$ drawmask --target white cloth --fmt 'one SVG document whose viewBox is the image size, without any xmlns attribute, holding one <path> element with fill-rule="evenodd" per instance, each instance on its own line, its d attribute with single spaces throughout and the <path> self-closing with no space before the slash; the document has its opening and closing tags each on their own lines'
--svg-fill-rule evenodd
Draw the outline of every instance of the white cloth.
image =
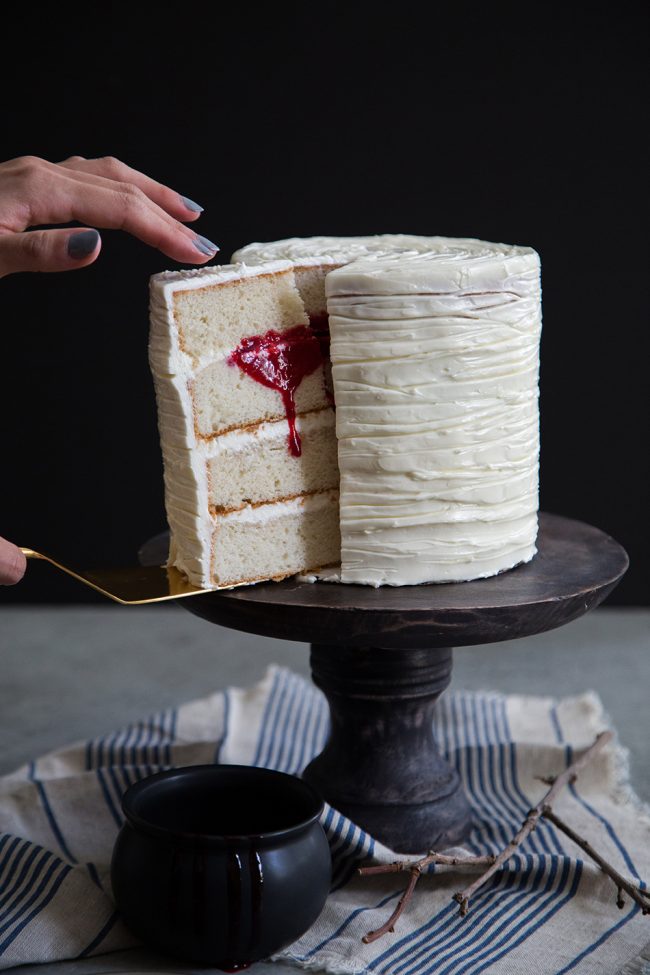
<svg viewBox="0 0 650 975">
<path fill-rule="evenodd" d="M 135 944 L 114 911 L 108 873 L 112 847 L 121 822 L 120 797 L 127 785 L 164 767 L 212 762 L 259 765 L 297 773 L 322 749 L 327 735 L 328 713 L 324 697 L 310 683 L 286 670 L 272 666 L 259 684 L 247 690 L 231 689 L 139 721 L 118 732 L 50 754 L 0 780 L 0 967 L 99 954 Z M 610 975 L 639 953 L 650 936 L 650 922 L 628 898 L 622 910 L 616 910 L 614 885 L 565 837 L 544 820 L 522 846 L 518 856 L 472 899 L 468 916 L 461 920 L 451 895 L 469 882 L 466 875 L 439 868 L 422 877 L 394 932 L 367 946 L 361 936 L 385 922 L 406 883 L 403 873 L 361 878 L 354 872 L 361 860 L 388 861 L 399 858 L 329 806 L 323 816 L 333 855 L 333 888 L 321 916 L 306 934 L 277 957 L 306 968 L 385 975 L 471 975 L 485 971 L 507 975 L 578 973 Z M 592 693 L 559 702 L 546 698 L 458 693 L 443 695 L 437 707 L 436 732 L 442 750 L 459 771 L 477 822 L 465 849 L 475 853 L 495 853 L 507 843 L 546 787 L 536 777 L 557 773 L 606 726 L 600 702 Z M 625 752 L 611 743 L 560 797 L 555 810 L 628 878 L 650 878 L 650 816 L 626 786 Z"/>
</svg>

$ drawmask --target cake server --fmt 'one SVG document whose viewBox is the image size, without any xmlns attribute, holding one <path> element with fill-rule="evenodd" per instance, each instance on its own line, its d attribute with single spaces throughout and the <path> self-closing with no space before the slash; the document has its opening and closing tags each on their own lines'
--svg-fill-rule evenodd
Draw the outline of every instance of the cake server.
<svg viewBox="0 0 650 975">
<path fill-rule="evenodd" d="M 66 566 L 49 556 L 26 547 L 21 547 L 21 551 L 29 559 L 42 560 L 114 601 L 124 605 L 140 605 L 177 599 L 213 591 L 193 586 L 175 567 L 157 566 L 136 566 L 121 568 L 103 568 L 79 569 Z"/>
</svg>

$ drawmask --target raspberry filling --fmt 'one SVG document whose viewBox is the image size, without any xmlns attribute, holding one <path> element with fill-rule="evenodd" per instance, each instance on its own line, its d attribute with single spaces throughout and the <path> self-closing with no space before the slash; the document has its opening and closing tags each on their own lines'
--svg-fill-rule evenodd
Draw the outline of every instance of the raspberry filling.
<svg viewBox="0 0 650 975">
<path fill-rule="evenodd" d="M 323 353 L 323 343 L 319 335 L 303 324 L 281 333 L 271 329 L 262 335 L 246 337 L 228 358 L 228 364 L 237 366 L 254 381 L 279 392 L 282 398 L 289 428 L 288 439 L 289 452 L 296 457 L 301 455 L 301 442 L 296 427 L 295 393 L 302 380 L 321 366 L 327 355 Z"/>
</svg>

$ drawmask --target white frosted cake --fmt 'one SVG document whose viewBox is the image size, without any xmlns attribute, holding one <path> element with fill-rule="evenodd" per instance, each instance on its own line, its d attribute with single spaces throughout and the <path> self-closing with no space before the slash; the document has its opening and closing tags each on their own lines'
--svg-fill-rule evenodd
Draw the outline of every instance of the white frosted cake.
<svg viewBox="0 0 650 975">
<path fill-rule="evenodd" d="M 538 492 L 538 374 L 541 309 L 539 257 L 532 249 L 463 239 L 384 235 L 370 238 L 309 238 L 250 245 L 232 256 L 245 265 L 157 275 L 152 279 L 152 365 L 157 389 L 173 561 L 197 584 L 218 586 L 311 571 L 340 561 L 339 581 L 379 586 L 468 580 L 490 576 L 531 559 L 536 551 Z M 322 356 L 317 368 L 305 375 L 295 391 L 302 454 L 292 453 L 281 392 L 263 386 L 265 412 L 258 409 L 257 378 L 235 353 L 246 338 L 257 356 L 260 336 L 304 329 L 308 320 Z M 222 321 L 225 311 L 213 297 L 194 310 L 186 291 L 217 295 L 222 284 L 235 281 L 242 295 L 263 280 L 283 282 L 283 300 L 261 305 L 254 318 L 244 315 L 233 329 Z M 328 317 L 331 334 L 331 379 L 326 355 Z M 250 555 L 248 562 L 234 552 L 237 539 Z M 278 547 L 280 535 L 293 540 Z M 292 342 L 282 352 L 292 357 Z M 241 401 L 251 405 L 242 415 Z"/>
</svg>

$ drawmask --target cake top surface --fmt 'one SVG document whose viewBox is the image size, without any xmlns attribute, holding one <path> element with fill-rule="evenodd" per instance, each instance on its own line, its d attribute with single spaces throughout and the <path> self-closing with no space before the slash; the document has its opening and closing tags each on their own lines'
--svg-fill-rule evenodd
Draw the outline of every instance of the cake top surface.
<svg viewBox="0 0 650 975">
<path fill-rule="evenodd" d="M 321 236 L 302 238 L 297 237 L 268 242 L 257 242 L 246 245 L 235 252 L 232 259 L 236 261 L 285 259 L 304 266 L 327 264 L 337 265 L 370 252 L 383 253 L 410 248 L 402 243 L 408 235 L 383 235 L 341 237 Z"/>
<path fill-rule="evenodd" d="M 233 261 L 264 261 L 282 259 L 291 261 L 294 265 L 311 266 L 327 264 L 338 265 L 371 255 L 397 255 L 430 253 L 453 254 L 459 259 L 468 259 L 471 255 L 490 254 L 501 254 L 508 255 L 534 253 L 531 248 L 483 241 L 473 238 L 455 238 L 406 234 L 381 234 L 375 235 L 343 237 L 323 236 L 304 238 L 291 238 L 263 243 L 251 243 L 233 253 Z"/>
</svg>

